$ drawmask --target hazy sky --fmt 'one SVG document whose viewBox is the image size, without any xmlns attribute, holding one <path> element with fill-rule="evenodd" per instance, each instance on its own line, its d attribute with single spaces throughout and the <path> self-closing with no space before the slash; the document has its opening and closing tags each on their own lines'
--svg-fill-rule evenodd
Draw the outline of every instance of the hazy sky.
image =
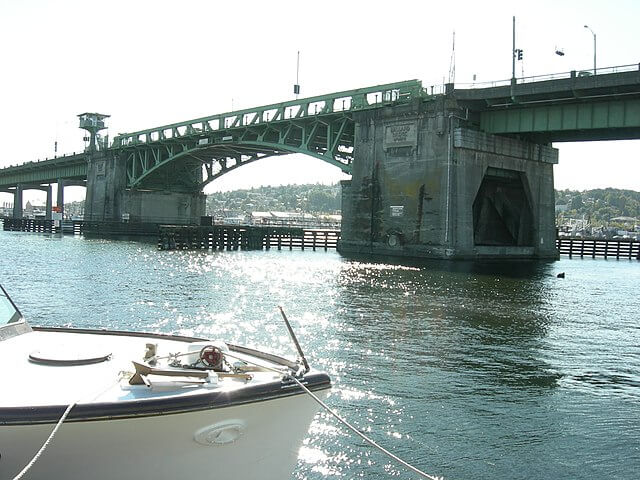
<svg viewBox="0 0 640 480">
<path fill-rule="evenodd" d="M 0 0 L 0 40 L 3 68 L 0 77 L 0 167 L 53 156 L 56 139 L 59 154 L 83 150 L 83 131 L 77 128 L 77 114 L 91 110 L 112 115 L 108 120 L 110 135 L 219 113 L 291 99 L 296 70 L 296 52 L 300 50 L 300 78 L 302 97 L 414 78 L 422 80 L 424 85 L 441 84 L 449 72 L 453 30 L 456 38 L 455 57 L 456 83 L 471 82 L 475 73 L 478 82 L 505 79 L 511 77 L 512 15 L 516 15 L 517 47 L 524 49 L 524 61 L 517 64 L 517 76 L 593 69 L 593 36 L 583 25 L 588 24 L 597 35 L 597 67 L 636 64 L 640 61 L 640 3 L 636 0 L 588 1 L 467 1 L 445 2 L 415 1 L 237 1 L 233 2 L 141 0 L 79 1 Z M 555 167 L 555 188 L 589 189 L 607 186 L 640 190 L 640 141 L 560 144 L 560 164 Z M 234 171 L 211 184 L 206 191 L 301 182 L 332 182 L 344 177 L 337 168 L 310 157 L 290 156 L 258 162 Z M 561 57 L 553 53 L 560 48 L 566 53 Z"/>
</svg>

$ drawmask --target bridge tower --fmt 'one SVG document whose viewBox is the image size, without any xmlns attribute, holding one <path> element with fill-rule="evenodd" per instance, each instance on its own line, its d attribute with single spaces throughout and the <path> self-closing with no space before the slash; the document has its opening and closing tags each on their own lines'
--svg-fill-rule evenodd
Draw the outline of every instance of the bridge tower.
<svg viewBox="0 0 640 480">
<path fill-rule="evenodd" d="M 99 132 L 106 128 L 105 120 L 109 115 L 87 112 L 79 115 L 79 127 L 89 132 L 89 143 L 85 151 L 85 157 L 87 161 L 87 189 L 85 203 L 85 220 L 100 222 L 157 223 L 197 223 L 205 211 L 205 202 L 206 198 L 199 188 L 185 191 L 178 176 L 169 179 L 160 187 L 139 189 L 127 184 L 126 158 L 119 150 L 110 148 L 107 136 L 101 138 Z M 63 201 L 59 196 L 59 206 Z"/>
</svg>

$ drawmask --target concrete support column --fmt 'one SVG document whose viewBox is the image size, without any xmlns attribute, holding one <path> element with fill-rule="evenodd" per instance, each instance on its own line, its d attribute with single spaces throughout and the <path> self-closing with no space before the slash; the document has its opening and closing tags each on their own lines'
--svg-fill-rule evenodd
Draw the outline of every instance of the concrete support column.
<svg viewBox="0 0 640 480">
<path fill-rule="evenodd" d="M 52 187 L 50 183 L 46 188 L 47 197 L 46 198 L 45 219 L 47 220 L 51 220 L 52 218 Z"/>
<path fill-rule="evenodd" d="M 57 181 L 57 200 L 56 204 L 59 209 L 59 211 L 63 216 L 64 219 L 64 191 L 65 183 L 63 179 L 59 178 Z"/>
<path fill-rule="evenodd" d="M 374 112 L 359 112 L 355 114 L 355 156 L 352 167 L 352 180 L 343 184 L 342 229 L 339 250 L 344 253 L 455 259 L 507 258 L 555 258 L 554 204 L 553 195 L 553 166 L 557 161 L 557 151 L 547 145 L 488 134 L 468 126 L 466 117 L 455 104 L 444 105 L 423 103 L 419 105 L 403 105 Z"/>
<path fill-rule="evenodd" d="M 127 187 L 126 155 L 110 151 L 102 152 L 98 151 L 91 154 L 88 165 L 85 207 L 85 220 L 113 222 L 149 223 L 188 224 L 199 225 L 201 216 L 205 214 L 205 196 L 201 191 L 184 192 L 177 178 L 175 187 L 180 191 L 172 191 L 172 185 L 166 185 L 163 190 L 138 190 Z"/>
<path fill-rule="evenodd" d="M 22 185 L 18 184 L 14 193 L 14 201 L 13 214 L 13 218 L 18 219 L 23 218 L 23 189 Z"/>
</svg>

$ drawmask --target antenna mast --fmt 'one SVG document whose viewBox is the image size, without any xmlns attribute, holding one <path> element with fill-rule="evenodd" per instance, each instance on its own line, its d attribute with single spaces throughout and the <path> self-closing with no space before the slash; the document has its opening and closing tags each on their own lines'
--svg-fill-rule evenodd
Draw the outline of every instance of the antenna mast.
<svg viewBox="0 0 640 480">
<path fill-rule="evenodd" d="M 452 50 L 450 62 L 449 77 L 449 83 L 455 83 L 455 31 L 453 31 L 452 46 Z"/>
<path fill-rule="evenodd" d="M 512 38 L 512 84 L 515 78 L 515 69 L 516 49 L 515 45 L 516 43 L 516 18 L 517 17 L 513 16 Z"/>
</svg>

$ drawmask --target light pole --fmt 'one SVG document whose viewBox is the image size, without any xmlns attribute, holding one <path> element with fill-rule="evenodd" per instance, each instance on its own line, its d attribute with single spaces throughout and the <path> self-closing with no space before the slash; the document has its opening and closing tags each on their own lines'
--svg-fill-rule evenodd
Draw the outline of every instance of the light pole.
<svg viewBox="0 0 640 480">
<path fill-rule="evenodd" d="M 593 46 L 594 44 L 593 51 L 593 59 L 594 57 L 593 64 L 594 64 L 593 71 L 594 75 L 596 75 L 596 34 L 588 25 L 584 25 L 584 28 L 588 29 L 592 34 L 593 36 Z"/>
</svg>

